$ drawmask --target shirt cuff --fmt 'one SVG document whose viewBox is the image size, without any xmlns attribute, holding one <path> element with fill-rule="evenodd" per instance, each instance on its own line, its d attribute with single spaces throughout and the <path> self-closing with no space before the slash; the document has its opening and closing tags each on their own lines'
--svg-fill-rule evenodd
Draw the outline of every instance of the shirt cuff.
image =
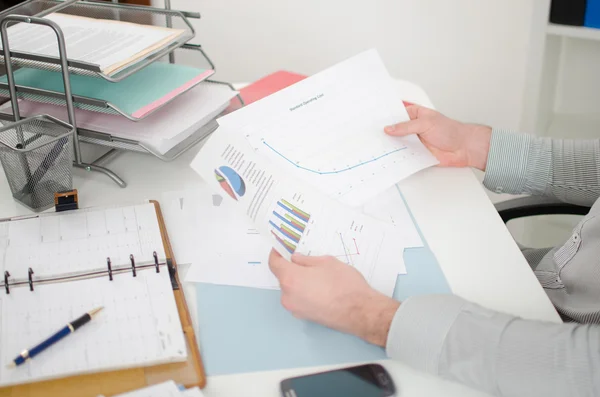
<svg viewBox="0 0 600 397">
<path fill-rule="evenodd" d="M 468 302 L 454 295 L 424 295 L 411 297 L 401 304 L 392 321 L 390 328 L 386 345 L 386 352 L 389 357 L 400 360 L 417 369 L 438 375 L 440 356 L 447 336 L 456 319 L 461 312 L 464 305 Z"/>
<path fill-rule="evenodd" d="M 547 140 L 537 138 L 529 134 L 517 133 L 507 130 L 493 129 L 483 185 L 488 189 L 497 193 L 520 194 L 543 194 L 547 184 L 551 167 L 550 147 Z"/>
<path fill-rule="evenodd" d="M 523 192 L 526 184 L 526 178 L 529 150 L 532 139 L 531 135 L 515 133 L 510 131 L 494 129 L 493 128 L 485 175 L 483 183 L 485 187 L 494 192 L 501 193 L 519 194 Z"/>
</svg>

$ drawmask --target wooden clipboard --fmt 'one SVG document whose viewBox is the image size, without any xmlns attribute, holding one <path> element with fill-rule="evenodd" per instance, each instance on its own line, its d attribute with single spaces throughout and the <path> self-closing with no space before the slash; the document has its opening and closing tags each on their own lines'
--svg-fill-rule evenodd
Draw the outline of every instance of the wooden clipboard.
<svg viewBox="0 0 600 397">
<path fill-rule="evenodd" d="M 172 279 L 174 286 L 173 290 L 187 346 L 188 358 L 187 362 L 166 364 L 125 370 L 74 376 L 70 377 L 15 386 L 0 388 L 0 397 L 97 397 L 101 395 L 108 397 L 166 381 L 172 380 L 187 387 L 197 386 L 203 388 L 206 383 L 206 377 L 192 322 L 177 272 L 173 272 Z M 167 261 L 171 263 L 175 270 L 177 267 L 160 207 L 157 201 L 151 200 L 155 207 Z"/>
</svg>

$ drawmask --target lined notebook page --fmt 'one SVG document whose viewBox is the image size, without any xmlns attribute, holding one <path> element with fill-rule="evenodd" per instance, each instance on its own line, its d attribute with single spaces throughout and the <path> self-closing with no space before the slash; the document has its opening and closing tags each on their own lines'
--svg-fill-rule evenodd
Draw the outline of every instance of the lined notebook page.
<svg viewBox="0 0 600 397">
<path fill-rule="evenodd" d="M 187 356 L 184 337 L 167 269 L 163 267 L 159 274 L 152 268 L 137 271 L 137 278 L 130 273 L 114 275 L 113 281 L 109 281 L 108 277 L 36 286 L 33 292 L 26 288 L 13 288 L 10 294 L 0 293 L 1 314 L 0 319 L 1 334 L 0 353 L 0 386 L 29 382 L 78 374 L 150 365 L 185 360 Z M 12 369 L 6 367 L 21 351 L 32 347 L 76 318 L 98 306 L 105 306 L 103 310 L 90 322 L 23 365 Z"/>
<path fill-rule="evenodd" d="M 120 207 L 93 209 L 84 209 L 71 212 L 42 214 L 38 217 L 7 222 L 0 222 L 0 271 L 8 271 L 14 279 L 27 279 L 29 266 L 33 269 L 36 278 L 76 272 L 107 269 L 106 260 L 110 256 L 113 267 L 130 264 L 129 254 L 134 255 L 136 263 L 153 262 L 153 252 L 156 251 L 159 259 L 164 260 L 165 255 L 154 205 L 150 203 Z"/>
</svg>

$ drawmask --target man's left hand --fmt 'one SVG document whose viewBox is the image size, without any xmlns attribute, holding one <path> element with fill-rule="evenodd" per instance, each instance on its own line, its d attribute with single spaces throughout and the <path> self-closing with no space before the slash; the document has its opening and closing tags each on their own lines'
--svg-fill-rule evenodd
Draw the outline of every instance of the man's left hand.
<svg viewBox="0 0 600 397">
<path fill-rule="evenodd" d="M 369 286 L 364 278 L 357 270 L 333 257 L 327 256 L 313 257 L 294 254 L 291 262 L 272 249 L 269 260 L 269 266 L 280 283 L 282 305 L 296 317 L 313 321 L 337 330 L 355 335 L 379 346 L 385 346 L 390 325 L 400 303 L 376 291 Z"/>
</svg>

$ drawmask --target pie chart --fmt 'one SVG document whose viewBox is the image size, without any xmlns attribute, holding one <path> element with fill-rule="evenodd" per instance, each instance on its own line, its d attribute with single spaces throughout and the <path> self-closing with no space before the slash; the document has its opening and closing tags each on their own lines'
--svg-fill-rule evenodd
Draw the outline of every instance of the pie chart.
<svg viewBox="0 0 600 397">
<path fill-rule="evenodd" d="M 236 200 L 244 195 L 246 190 L 244 181 L 238 173 L 230 167 L 226 166 L 222 166 L 215 170 L 215 176 L 224 191 L 231 197 Z"/>
</svg>

